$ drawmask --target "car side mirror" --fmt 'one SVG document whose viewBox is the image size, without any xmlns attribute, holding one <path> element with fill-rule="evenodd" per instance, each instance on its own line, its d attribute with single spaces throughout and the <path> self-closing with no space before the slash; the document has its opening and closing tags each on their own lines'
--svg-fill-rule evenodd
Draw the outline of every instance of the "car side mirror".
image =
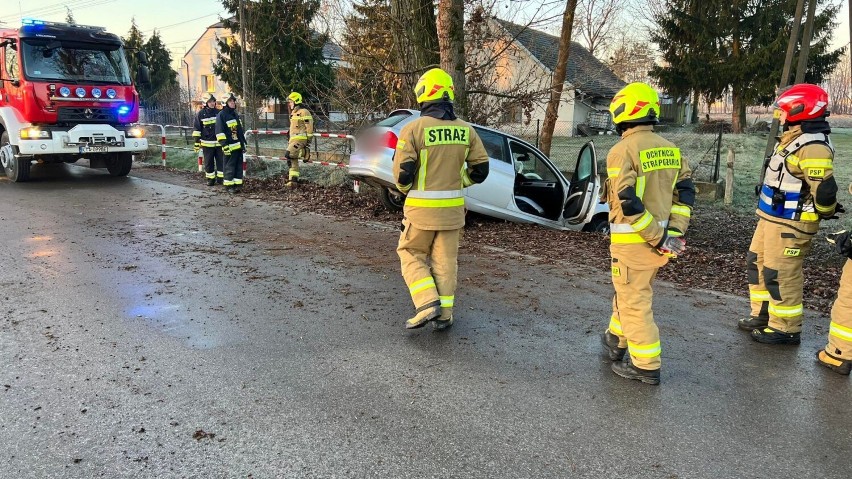
<svg viewBox="0 0 852 479">
<path fill-rule="evenodd" d="M 138 61 L 141 65 L 148 65 L 148 60 L 147 53 L 141 50 L 136 52 L 136 57 Z"/>
<path fill-rule="evenodd" d="M 137 70 L 136 83 L 139 85 L 146 85 L 150 84 L 150 72 L 148 67 L 144 65 L 140 65 Z"/>
</svg>

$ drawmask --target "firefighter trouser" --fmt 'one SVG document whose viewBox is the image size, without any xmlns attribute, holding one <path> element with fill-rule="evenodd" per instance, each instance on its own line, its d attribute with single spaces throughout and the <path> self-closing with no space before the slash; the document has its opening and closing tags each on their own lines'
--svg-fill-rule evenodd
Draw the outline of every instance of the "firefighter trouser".
<svg viewBox="0 0 852 479">
<path fill-rule="evenodd" d="M 846 360 L 852 360 L 852 260 L 847 260 L 844 266 L 836 299 L 831 310 L 831 319 L 828 342 L 825 351 L 835 357 Z"/>
<path fill-rule="evenodd" d="M 243 184 L 243 149 L 237 149 L 224 157 L 224 178 L 223 185 L 228 186 L 238 186 Z"/>
<path fill-rule="evenodd" d="M 661 348 L 658 328 L 654 320 L 652 308 L 652 284 L 659 268 L 639 270 L 628 267 L 617 258 L 612 257 L 612 280 L 615 291 L 612 304 L 613 313 L 610 319 L 608 330 L 619 338 L 619 347 L 627 348 L 633 365 L 643 370 L 658 370 L 661 365 Z"/>
<path fill-rule="evenodd" d="M 298 179 L 300 175 L 299 164 L 300 160 L 305 161 L 309 160 L 309 153 L 308 142 L 305 140 L 290 140 L 288 143 L 287 156 L 289 163 L 289 180 Z"/>
<path fill-rule="evenodd" d="M 217 179 L 215 178 L 224 179 L 224 174 L 223 166 L 224 154 L 222 148 L 217 146 L 218 147 L 202 147 L 204 160 L 205 176 L 208 179 Z"/>
<path fill-rule="evenodd" d="M 457 260 L 461 229 L 435 231 L 417 229 L 408 220 L 403 219 L 403 228 L 397 250 L 401 263 L 402 275 L 408 287 L 415 307 L 417 311 L 438 305 L 442 307 L 442 317 L 447 318 L 451 315 L 454 304 L 454 295 L 457 283 Z"/>
<path fill-rule="evenodd" d="M 747 256 L 747 267 L 752 317 L 768 318 L 770 327 L 787 333 L 801 333 L 803 310 L 803 259 L 810 250 L 812 235 L 798 231 L 788 226 L 771 222 L 761 218 L 756 227 Z"/>
</svg>

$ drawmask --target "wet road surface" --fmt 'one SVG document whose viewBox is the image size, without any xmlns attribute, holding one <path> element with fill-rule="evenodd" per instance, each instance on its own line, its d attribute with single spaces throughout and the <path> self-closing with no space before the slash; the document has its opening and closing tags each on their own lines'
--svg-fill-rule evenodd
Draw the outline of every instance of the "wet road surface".
<svg viewBox="0 0 852 479">
<path fill-rule="evenodd" d="M 843 477 L 852 469 L 852 393 L 849 379 L 814 365 L 813 353 L 824 344 L 829 319 L 809 312 L 801 347 L 770 347 L 753 343 L 733 325 L 748 306 L 743 299 L 704 291 L 684 291 L 665 283 L 656 284 L 655 306 L 663 343 L 663 385 L 655 388 L 616 377 L 601 352 L 599 334 L 608 322 L 611 288 L 606 271 L 572 267 L 570 257 L 557 266 L 543 264 L 547 251 L 523 251 L 523 245 L 506 245 L 506 251 L 462 244 L 456 325 L 447 333 L 403 330 L 411 306 L 394 251 L 398 232 L 391 226 L 294 212 L 285 205 L 229 197 L 152 169 L 134 170 L 129 178 L 115 179 L 98 170 L 61 166 L 34 171 L 34 182 L 19 185 L 0 178 L 2 263 L 0 274 L 0 477 L 356 477 L 405 478 L 444 477 L 618 477 L 673 478 Z"/>
</svg>

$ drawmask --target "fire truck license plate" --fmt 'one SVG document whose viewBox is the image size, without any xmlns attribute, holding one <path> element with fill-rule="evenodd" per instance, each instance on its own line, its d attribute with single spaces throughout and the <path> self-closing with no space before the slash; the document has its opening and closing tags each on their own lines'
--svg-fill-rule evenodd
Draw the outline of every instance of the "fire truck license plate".
<svg viewBox="0 0 852 479">
<path fill-rule="evenodd" d="M 79 152 L 81 153 L 102 152 L 108 152 L 108 147 L 106 146 L 80 146 L 79 148 Z"/>
</svg>

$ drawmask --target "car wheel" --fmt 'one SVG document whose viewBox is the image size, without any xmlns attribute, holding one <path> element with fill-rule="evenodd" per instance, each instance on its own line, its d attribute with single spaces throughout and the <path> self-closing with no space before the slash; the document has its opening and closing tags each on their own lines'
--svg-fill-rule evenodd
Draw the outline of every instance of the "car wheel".
<svg viewBox="0 0 852 479">
<path fill-rule="evenodd" d="M 608 215 L 604 214 L 599 214 L 594 216 L 590 222 L 583 228 L 584 231 L 597 233 L 601 233 L 607 235 L 610 233 L 610 226 L 609 222 Z"/>
<path fill-rule="evenodd" d="M 382 203 L 388 210 L 396 212 L 402 210 L 405 202 L 405 195 L 394 189 L 388 187 L 382 188 L 381 197 Z"/>
<path fill-rule="evenodd" d="M 126 176 L 131 171 L 132 165 L 132 154 L 123 152 L 114 154 L 108 161 L 107 165 L 107 169 L 111 176 Z"/>
<path fill-rule="evenodd" d="M 17 147 L 11 145 L 8 132 L 4 131 L 0 137 L 0 162 L 7 177 L 14 182 L 23 182 L 28 180 L 30 176 L 30 172 L 31 162 L 30 157 L 16 157 L 17 151 Z"/>
</svg>

